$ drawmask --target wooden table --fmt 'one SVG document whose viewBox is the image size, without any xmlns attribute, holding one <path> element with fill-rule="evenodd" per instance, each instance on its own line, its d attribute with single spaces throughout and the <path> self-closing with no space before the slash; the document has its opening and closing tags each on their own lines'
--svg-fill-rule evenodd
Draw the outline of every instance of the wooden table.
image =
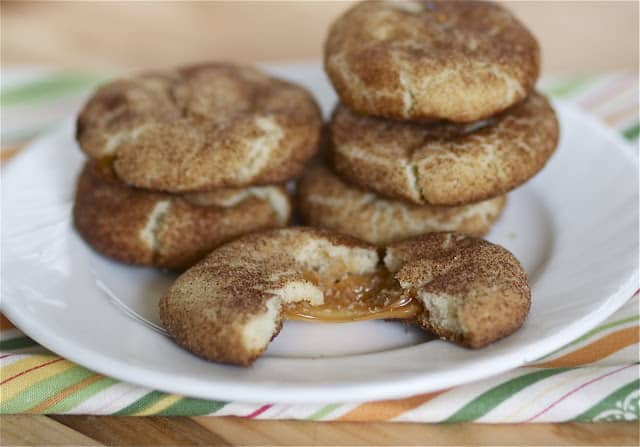
<svg viewBox="0 0 640 447">
<path fill-rule="evenodd" d="M 4 416 L 2 420 L 1 445 L 200 445 L 520 445 L 638 445 L 638 425 L 634 423 L 602 424 L 530 424 L 524 425 L 440 424 L 331 422 L 275 421 L 249 421 L 233 417 L 108 417 L 86 416 Z"/>
<path fill-rule="evenodd" d="M 349 5 L 343 2 L 248 3 L 168 3 L 157 5 L 142 3 L 39 3 L 2 1 L 2 62 L 55 65 L 94 70 L 118 67 L 160 67 L 207 59 L 227 59 L 254 61 L 319 58 L 326 28 L 334 16 Z M 0 417 L 0 445 L 213 445 L 262 445 L 269 444 L 300 445 L 371 444 L 510 445 L 517 444 L 540 445 L 639 445 L 638 423 L 492 425 L 274 421 L 247 420 L 231 417 L 144 417 L 36 416 L 25 415 Z M 509 4 L 539 37 L 544 51 L 546 73 L 581 73 L 638 67 L 638 2 L 609 3 L 534 2 Z"/>
</svg>

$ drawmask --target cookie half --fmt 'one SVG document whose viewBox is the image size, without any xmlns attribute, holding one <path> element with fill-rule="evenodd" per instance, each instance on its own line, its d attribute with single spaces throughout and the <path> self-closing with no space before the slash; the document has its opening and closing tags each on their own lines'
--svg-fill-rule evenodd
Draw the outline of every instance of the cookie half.
<svg viewBox="0 0 640 447">
<path fill-rule="evenodd" d="M 383 262 L 404 290 L 413 290 L 424 311 L 417 314 L 414 322 L 442 338 L 472 348 L 478 348 L 511 334 L 523 324 L 530 310 L 531 296 L 527 275 L 517 259 L 507 250 L 500 246 L 481 239 L 469 237 L 456 233 L 431 233 L 420 237 L 389 245 Z"/>
<path fill-rule="evenodd" d="M 268 76 L 252 68 L 220 63 L 211 63 L 164 72 L 149 73 L 114 81 L 99 88 L 88 101 L 78 117 L 76 136 L 82 150 L 92 159 L 109 161 L 120 179 L 129 185 L 170 192 L 184 192 L 280 183 L 298 175 L 306 162 L 317 151 L 322 123 L 320 110 L 310 93 L 300 86 Z"/>
<path fill-rule="evenodd" d="M 267 349 L 268 344 L 279 332 L 285 319 L 309 319 L 319 321 L 348 321 L 374 318 L 404 320 L 436 333 L 441 337 L 472 348 L 480 347 L 511 333 L 521 326 L 529 310 L 530 296 L 526 275 L 517 260 L 505 249 L 485 241 L 454 233 L 433 233 L 390 246 L 384 256 L 380 256 L 376 247 L 353 238 L 322 230 L 299 227 L 256 233 L 239 238 L 219 248 L 179 277 L 160 300 L 160 318 L 168 333 L 179 345 L 200 356 L 213 361 L 249 366 Z"/>
<path fill-rule="evenodd" d="M 540 68 L 540 50 L 537 42 L 529 30 L 508 11 L 496 3 L 476 1 L 365 1 L 352 7 L 332 25 L 325 46 L 325 68 L 342 102 L 360 113 L 403 120 L 444 119 L 459 122 L 472 122 L 491 116 L 523 100 L 533 88 L 538 77 Z"/>
<path fill-rule="evenodd" d="M 91 163 L 87 163 L 81 173 L 78 181 L 73 212 L 75 227 L 83 238 L 98 252 L 125 263 L 156 266 L 172 270 L 184 270 L 195 263 L 217 246 L 246 233 L 285 225 L 290 219 L 291 209 L 289 197 L 284 187 L 270 186 L 237 189 L 217 190 L 212 192 L 175 195 L 138 189 L 113 181 L 103 179 Z"/>
<path fill-rule="evenodd" d="M 458 206 L 415 205 L 402 201 L 387 199 L 347 183 L 325 167 L 318 165 L 306 171 L 298 186 L 298 205 L 303 221 L 306 225 L 324 228 L 353 236 L 380 246 L 430 232 L 439 231 L 454 231 L 478 237 L 486 235 L 506 204 L 506 197 L 502 196 L 473 204 Z"/>
<path fill-rule="evenodd" d="M 381 195 L 417 204 L 454 205 L 471 203 L 502 195 L 522 184 L 542 169 L 555 150 L 558 142 L 559 128 L 555 113 L 544 96 L 533 92 L 525 101 L 502 113 L 485 121 L 469 124 L 439 123 L 423 124 L 393 121 L 360 115 L 340 104 L 334 112 L 330 126 L 331 130 L 330 160 L 336 172 L 349 181 Z"/>
</svg>

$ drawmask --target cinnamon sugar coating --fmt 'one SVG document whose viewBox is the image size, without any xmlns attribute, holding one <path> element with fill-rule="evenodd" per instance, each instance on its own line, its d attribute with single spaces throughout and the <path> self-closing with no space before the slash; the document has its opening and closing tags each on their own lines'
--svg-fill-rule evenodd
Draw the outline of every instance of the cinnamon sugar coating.
<svg viewBox="0 0 640 447">
<path fill-rule="evenodd" d="M 523 102 L 484 122 L 469 124 L 439 123 L 422 124 L 387 120 L 359 115 L 340 104 L 335 111 L 330 126 L 331 131 L 330 160 L 336 172 L 349 181 L 381 195 L 417 204 L 456 205 L 471 203 L 502 195 L 525 182 L 541 170 L 556 149 L 559 135 L 559 126 L 555 113 L 543 95 L 534 92 Z"/>
<path fill-rule="evenodd" d="M 238 239 L 215 250 L 206 258 L 179 277 L 160 301 L 160 317 L 167 331 L 179 345 L 202 357 L 216 361 L 247 366 L 265 351 L 270 340 L 278 334 L 282 326 L 282 307 L 285 302 L 323 299 L 317 297 L 318 290 L 304 275 L 305 271 L 323 272 L 333 267 L 328 259 L 331 253 L 343 258 L 342 270 L 358 273 L 374 271 L 378 262 L 378 256 L 374 247 L 351 238 L 316 229 L 300 228 L 288 228 L 249 235 Z M 251 322 L 266 317 L 266 324 L 252 331 Z M 253 336 L 260 339 L 260 343 L 250 343 Z"/>
<path fill-rule="evenodd" d="M 245 233 L 285 225 L 290 217 L 289 197 L 283 187 L 277 186 L 221 190 L 205 193 L 175 195 L 138 189 L 120 183 L 101 179 L 89 161 L 83 169 L 78 181 L 73 212 L 75 227 L 85 240 L 97 251 L 110 257 L 126 263 L 156 266 L 172 270 L 183 270 L 191 266 L 214 248 Z"/>
<path fill-rule="evenodd" d="M 380 246 L 430 232 L 439 231 L 455 231 L 474 236 L 484 236 L 498 217 L 506 204 L 506 197 L 502 196 L 473 204 L 458 206 L 446 206 L 418 205 L 396 200 L 387 199 L 347 183 L 327 168 L 317 164 L 306 171 L 299 184 L 297 193 L 299 210 L 305 224 L 328 229 L 353 236 Z"/>
<path fill-rule="evenodd" d="M 507 250 L 500 246 L 481 239 L 465 236 L 458 233 L 433 233 L 390 245 L 385 256 L 385 264 L 395 275 L 402 287 L 415 290 L 419 299 L 423 302 L 426 311 L 417 317 L 416 323 L 442 338 L 472 348 L 479 348 L 506 336 L 521 327 L 530 309 L 531 295 L 527 275 L 517 259 Z"/>
<path fill-rule="evenodd" d="M 326 70 L 342 102 L 359 113 L 397 119 L 444 119 L 459 122 L 471 122 L 485 118 L 506 109 L 524 99 L 533 88 L 540 72 L 540 50 L 537 42 L 529 30 L 500 4 L 478 1 L 437 1 L 366 1 L 357 4 L 335 21 L 330 30 L 325 46 L 324 61 Z"/>
<path fill-rule="evenodd" d="M 177 279 L 160 301 L 160 317 L 169 335 L 182 347 L 209 360 L 245 366 L 249 366 L 263 353 L 282 327 L 286 305 L 306 300 L 312 306 L 324 304 L 322 284 L 333 284 L 352 275 L 375 275 L 387 269 L 396 280 L 399 294 L 418 300 L 422 310 L 408 321 L 435 333 L 442 338 L 473 348 L 481 347 L 511 333 L 521 326 L 529 310 L 530 294 L 526 274 L 516 259 L 505 249 L 489 242 L 455 233 L 432 233 L 389 246 L 382 259 L 375 246 L 325 230 L 298 227 L 256 233 L 242 237 L 217 249 Z M 309 277 L 323 279 L 315 282 Z"/>
<path fill-rule="evenodd" d="M 99 88 L 88 101 L 78 117 L 76 136 L 82 150 L 92 159 L 113 158 L 115 172 L 122 181 L 134 186 L 171 192 L 201 191 L 224 187 L 240 187 L 284 182 L 300 173 L 305 163 L 317 150 L 322 122 L 320 111 L 315 101 L 304 88 L 266 75 L 252 68 L 222 63 L 210 63 L 163 72 L 147 73 L 109 83 Z"/>
</svg>

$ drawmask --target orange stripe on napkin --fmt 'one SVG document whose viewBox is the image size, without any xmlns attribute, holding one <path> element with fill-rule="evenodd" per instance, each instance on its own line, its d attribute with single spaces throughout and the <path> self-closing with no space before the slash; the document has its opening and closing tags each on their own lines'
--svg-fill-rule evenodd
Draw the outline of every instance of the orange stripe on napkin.
<svg viewBox="0 0 640 447">
<path fill-rule="evenodd" d="M 22 150 L 23 145 L 12 147 L 7 147 L 3 148 L 0 152 L 0 162 L 4 162 L 8 160 L 18 153 L 21 148 Z"/>
<path fill-rule="evenodd" d="M 0 314 L 0 330 L 5 330 L 14 329 L 15 327 L 12 322 L 5 317 L 1 312 Z"/>
<path fill-rule="evenodd" d="M 607 123 L 611 125 L 615 125 L 618 123 L 629 120 L 634 117 L 638 114 L 638 110 L 635 105 L 609 115 L 604 118 Z"/>
<path fill-rule="evenodd" d="M 1 398 L 2 402 L 7 402 L 22 391 L 40 382 L 70 369 L 77 365 L 58 357 L 19 373 L 4 380 L 0 389 Z"/>
<path fill-rule="evenodd" d="M 61 357 L 46 355 L 36 355 L 34 356 L 27 356 L 7 366 L 3 366 L 0 370 L 0 385 L 10 381 L 20 376 L 28 373 L 54 361 L 61 361 Z"/>
<path fill-rule="evenodd" d="M 77 392 L 81 389 L 86 387 L 99 380 L 103 380 L 104 376 L 95 374 L 89 377 L 76 384 L 61 391 L 57 393 L 47 400 L 32 408 L 27 411 L 27 413 L 35 414 L 42 413 L 47 409 L 54 405 L 58 403 L 70 395 Z"/>
<path fill-rule="evenodd" d="M 546 362 L 533 365 L 532 366 L 544 368 L 553 367 L 567 367 L 584 365 L 590 363 L 600 360 L 626 347 L 640 342 L 640 326 L 634 326 L 611 333 L 604 337 L 592 343 L 558 358 Z"/>
<path fill-rule="evenodd" d="M 400 400 L 390 400 L 365 403 L 358 406 L 336 419 L 338 420 L 347 421 L 357 421 L 388 420 L 396 417 L 403 413 L 418 407 L 423 404 L 448 391 L 448 389 L 420 395 Z"/>
</svg>

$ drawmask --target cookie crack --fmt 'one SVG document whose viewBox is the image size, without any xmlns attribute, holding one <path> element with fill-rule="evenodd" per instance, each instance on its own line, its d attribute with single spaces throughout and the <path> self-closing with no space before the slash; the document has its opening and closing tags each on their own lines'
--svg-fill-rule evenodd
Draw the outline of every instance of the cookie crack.
<svg viewBox="0 0 640 447">
<path fill-rule="evenodd" d="M 410 173 L 411 173 L 410 177 L 411 185 L 413 189 L 417 194 L 420 201 L 424 203 L 427 203 L 421 184 L 420 174 L 417 163 L 413 159 L 410 163 Z"/>
<path fill-rule="evenodd" d="M 285 135 L 283 130 L 277 121 L 271 116 L 257 116 L 254 120 L 254 126 L 263 133 L 249 142 L 245 155 L 245 161 L 238 174 L 243 180 L 254 176 L 269 163 L 271 154 L 274 148 L 278 147 Z"/>
<path fill-rule="evenodd" d="M 140 232 L 140 237 L 148 246 L 151 252 L 152 263 L 156 263 L 162 251 L 162 242 L 160 238 L 160 232 L 164 229 L 166 221 L 166 217 L 169 211 L 171 203 L 171 200 L 168 199 L 157 202 L 148 217 L 146 224 Z"/>
<path fill-rule="evenodd" d="M 412 86 L 408 79 L 404 68 L 401 68 L 399 75 L 399 78 L 402 89 L 403 106 L 405 118 L 412 116 L 415 105 L 416 100 L 415 95 L 413 91 Z"/>
<path fill-rule="evenodd" d="M 180 85 L 181 85 L 179 81 L 174 81 L 167 89 L 167 94 L 173 104 L 177 110 L 179 114 L 180 118 L 185 119 L 190 117 L 189 109 L 188 105 L 188 101 L 180 101 L 177 91 Z"/>
<path fill-rule="evenodd" d="M 229 195 L 221 197 L 208 196 L 206 192 L 202 193 L 185 194 L 183 198 L 191 204 L 202 207 L 215 207 L 225 209 L 233 208 L 252 198 L 258 199 L 266 203 L 271 209 L 276 218 L 277 222 L 281 225 L 286 224 L 289 219 L 291 211 L 287 194 L 280 188 L 272 186 L 256 186 L 241 190 Z"/>
<path fill-rule="evenodd" d="M 399 57 L 397 52 L 394 52 L 392 57 L 395 64 L 399 67 L 398 78 L 400 85 L 402 95 L 403 109 L 404 116 L 408 117 L 412 116 L 416 101 L 416 97 L 413 88 L 413 84 L 407 74 L 407 64 Z"/>
<path fill-rule="evenodd" d="M 249 194 L 254 197 L 264 200 L 271 209 L 280 225 L 286 224 L 289 219 L 291 211 L 287 198 L 278 189 L 271 187 L 258 187 L 249 189 Z"/>
</svg>

